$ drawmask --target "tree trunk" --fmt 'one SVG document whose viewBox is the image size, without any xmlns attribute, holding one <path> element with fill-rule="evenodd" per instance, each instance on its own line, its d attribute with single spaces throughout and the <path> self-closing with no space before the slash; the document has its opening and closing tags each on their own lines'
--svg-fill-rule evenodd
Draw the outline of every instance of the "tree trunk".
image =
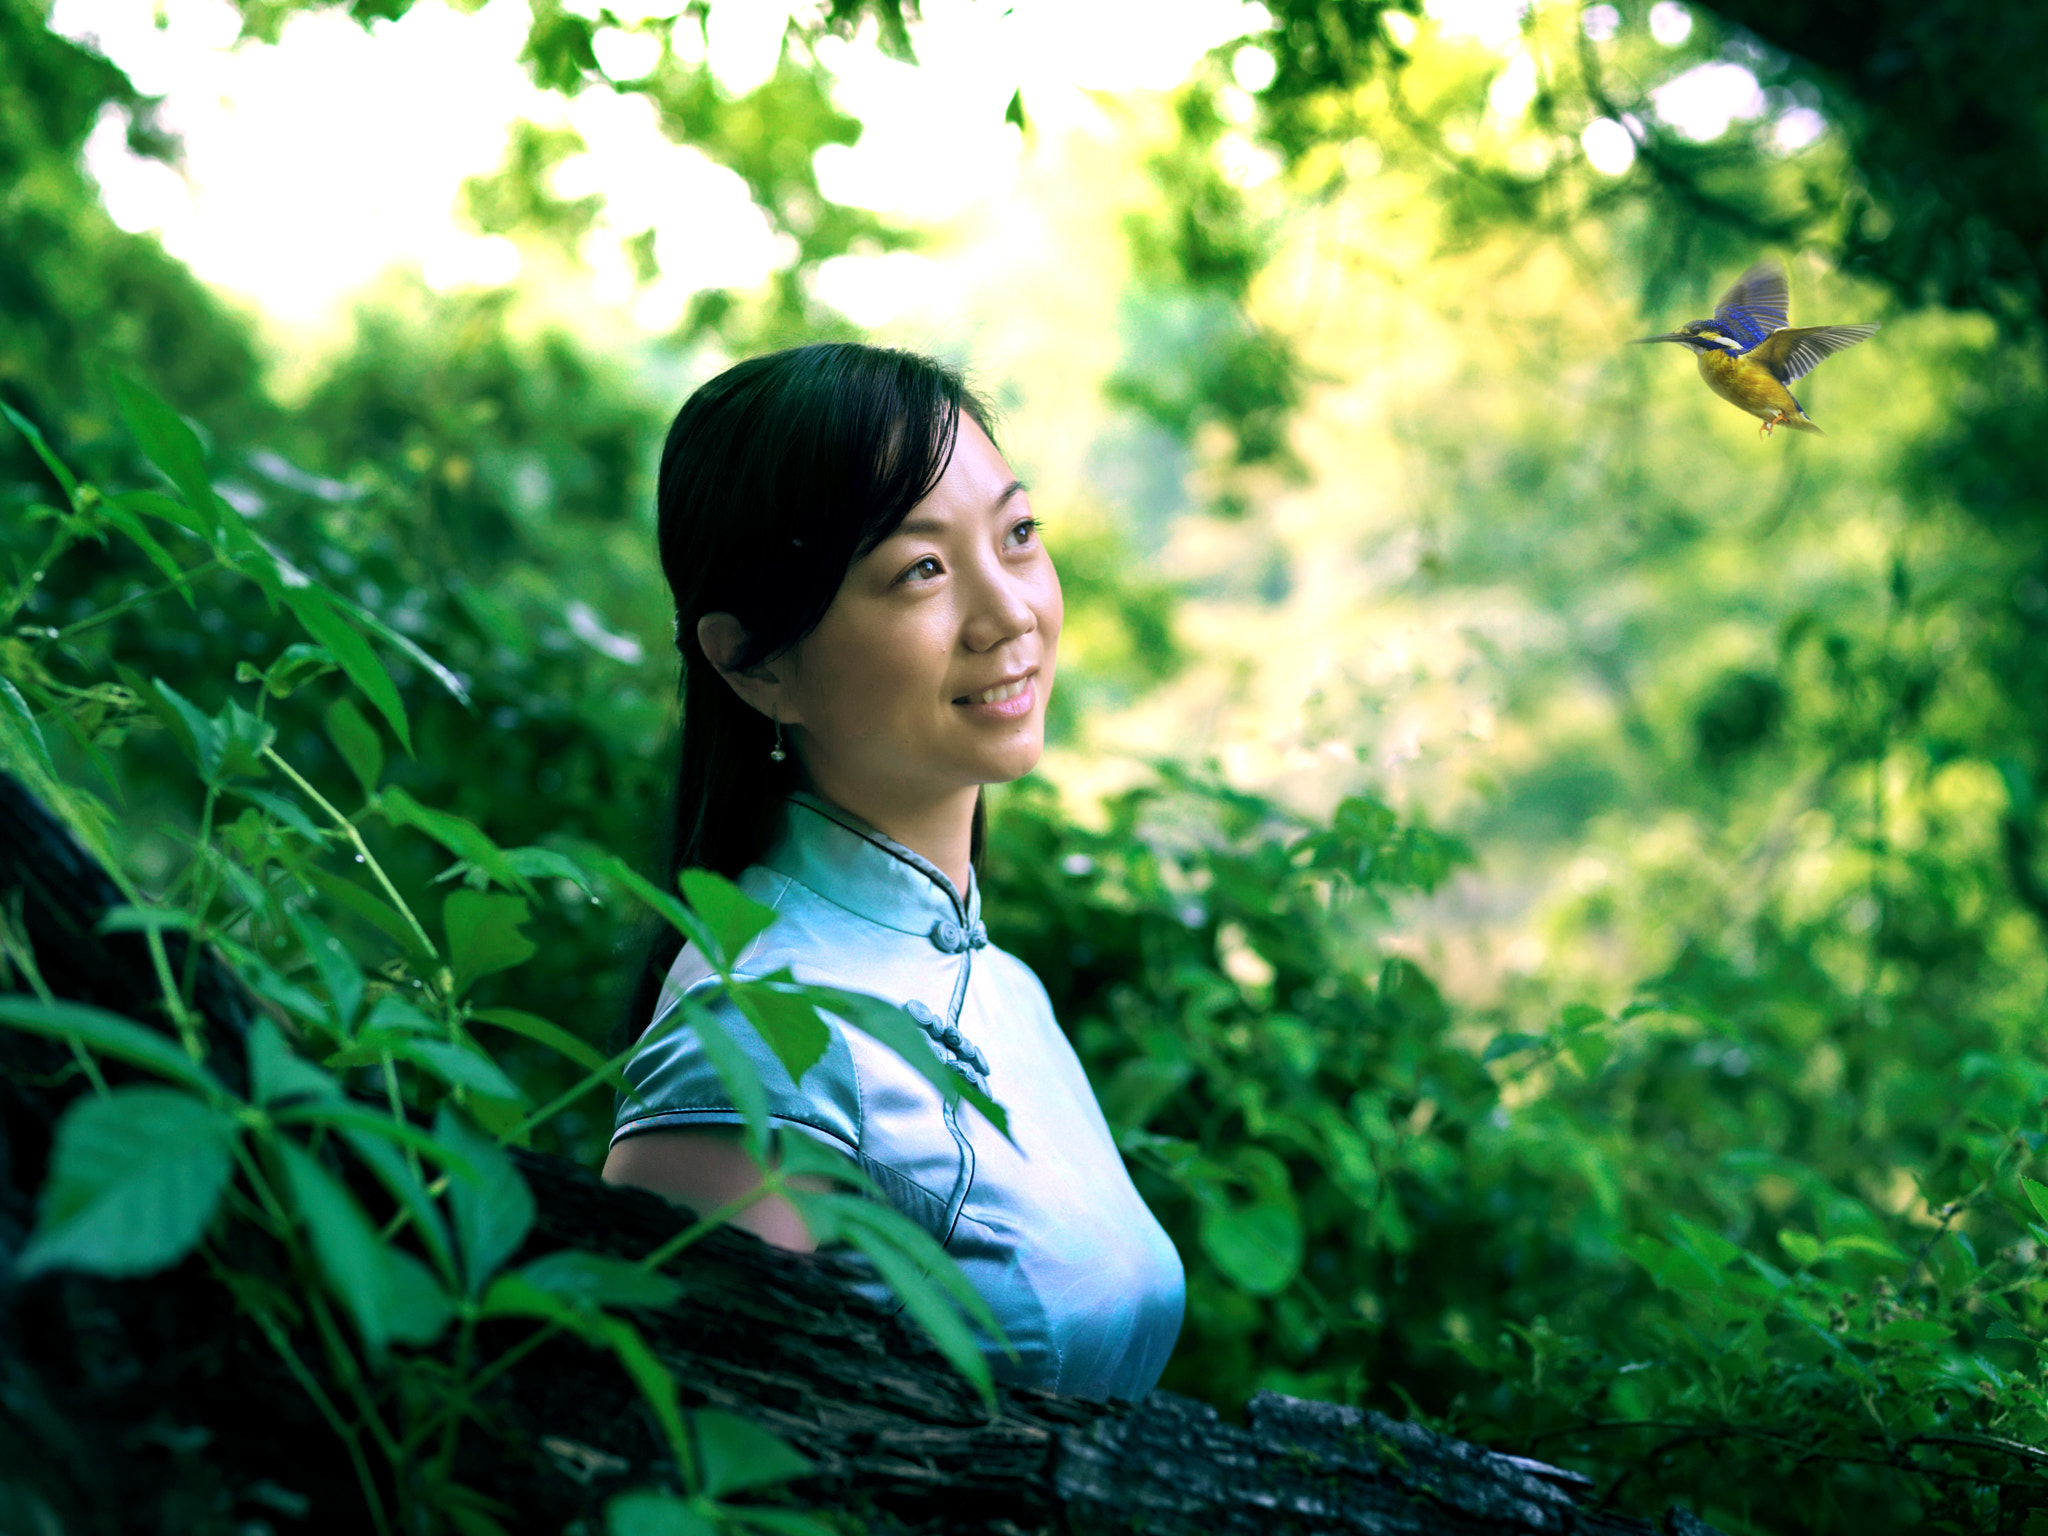
<svg viewBox="0 0 2048 1536">
<path fill-rule="evenodd" d="M 1202 1403 L 1160 1392 L 1135 1405 L 1000 1387 L 992 1412 L 915 1330 L 845 1286 L 846 1259 L 788 1254 L 730 1229 L 714 1233 L 670 1265 L 686 1292 L 673 1307 L 634 1314 L 643 1335 L 680 1382 L 685 1406 L 729 1409 L 775 1431 L 817 1465 L 792 1491 L 816 1505 L 854 1510 L 880 1528 L 999 1533 L 1127 1531 L 1215 1536 L 1238 1532 L 1474 1533 L 1647 1533 L 1648 1523 L 1581 1505 L 1592 1484 L 1580 1475 L 1455 1441 L 1374 1413 L 1261 1392 L 1238 1426 Z M 0 1026 L 0 1531 L 80 1536 L 369 1530 L 359 1474 L 307 1391 L 201 1258 L 135 1282 L 54 1273 L 18 1283 L 11 1264 L 30 1228 L 58 1114 L 85 1085 L 63 1044 Z M 456 1450 L 454 1480 L 486 1497 L 499 1524 L 515 1532 L 602 1531 L 604 1501 L 626 1487 L 676 1480 L 645 1403 L 611 1356 L 563 1336 L 529 1353 L 488 1387 Z M 0 917 L 51 993 L 162 1023 L 154 970 L 141 935 L 94 931 L 119 894 L 108 875 L 18 782 L 0 773 Z M 522 1258 L 569 1246 L 636 1259 L 681 1228 L 679 1211 L 651 1193 L 605 1185 L 588 1170 L 553 1156 L 517 1155 L 540 1212 Z M 196 956 L 196 996 L 226 1076 L 256 1005 L 208 950 Z M 215 1242 L 238 1271 L 291 1293 L 295 1282 L 252 1231 L 231 1224 Z M 532 1325 L 504 1323 L 483 1330 L 483 1359 L 525 1338 Z M 318 1379 L 320 1355 L 308 1326 L 296 1352 Z M 1673 1533 L 1707 1529 L 1676 1510 L 1663 1527 Z M 0 981 L 26 992 L 31 979 L 17 962 Z M 175 972 L 188 960 L 180 935 L 166 935 Z"/>
</svg>

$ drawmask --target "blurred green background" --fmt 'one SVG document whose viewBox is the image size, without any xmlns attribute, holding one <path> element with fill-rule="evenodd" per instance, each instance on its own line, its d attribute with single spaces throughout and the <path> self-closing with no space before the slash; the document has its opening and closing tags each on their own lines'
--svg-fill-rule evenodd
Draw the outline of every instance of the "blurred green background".
<svg viewBox="0 0 2048 1536">
<path fill-rule="evenodd" d="M 101 5 L 0 1 L 0 396 L 96 484 L 154 485 L 115 408 L 110 369 L 141 378 L 201 431 L 216 489 L 258 536 L 450 668 L 463 696 L 387 645 L 414 736 L 387 781 L 513 845 L 652 862 L 675 747 L 669 612 L 652 551 L 651 472 L 665 421 L 691 386 L 739 355 L 808 338 L 867 335 L 955 358 L 996 398 L 1070 604 L 1052 748 L 1038 776 L 999 797 L 988 884 L 995 935 L 1039 968 L 1191 1273 L 1190 1323 L 1165 1384 L 1235 1409 L 1259 1385 L 1376 1405 L 1592 1470 L 1627 1508 L 1680 1497 L 1729 1530 L 2046 1530 L 2041 1171 L 2048 810 L 2048 159 L 2048 18 L 2020 0 L 1849 3 L 1038 5 L 568 3 Z M 188 866 L 201 797 L 133 685 L 154 676 L 215 712 L 294 637 L 254 590 L 223 582 L 179 603 L 131 542 L 84 545 L 32 580 L 54 483 L 16 436 L 0 442 L 9 610 L 0 664 L 137 878 L 162 891 Z M 1787 262 L 1794 323 L 1883 322 L 1797 389 L 1827 436 L 1759 435 L 1674 349 L 1625 345 L 1697 317 L 1763 255 Z M 645 937 L 629 909 L 558 879 L 532 913 L 538 958 L 479 990 L 603 1042 Z M 322 723 L 333 676 L 272 705 L 281 753 L 337 798 L 350 776 Z M 367 834 L 408 891 L 430 891 L 446 855 L 379 822 Z M 599 1094 L 539 1129 L 538 1143 L 594 1160 L 609 1122 Z M 405 174 L 459 139 L 476 160 L 447 212 Z M 506 1036 L 502 1060 L 537 1101 L 568 1078 L 546 1053 Z M 375 930 L 321 908 L 372 977 L 403 974 Z M 369 213 L 327 165 L 391 190 Z M 297 140 L 273 98 L 305 95 Z"/>
</svg>

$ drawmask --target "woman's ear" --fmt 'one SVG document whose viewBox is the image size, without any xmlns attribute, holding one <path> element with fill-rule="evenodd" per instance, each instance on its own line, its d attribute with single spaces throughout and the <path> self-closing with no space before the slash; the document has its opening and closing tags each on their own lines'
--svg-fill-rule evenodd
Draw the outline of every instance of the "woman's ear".
<svg viewBox="0 0 2048 1536">
<path fill-rule="evenodd" d="M 741 669 L 734 665 L 744 652 L 748 638 L 746 630 L 731 613 L 715 612 L 703 615 L 697 622 L 696 637 L 706 659 L 742 700 L 762 714 L 785 725 L 798 723 L 790 709 L 783 674 L 788 668 L 772 661 Z"/>
</svg>

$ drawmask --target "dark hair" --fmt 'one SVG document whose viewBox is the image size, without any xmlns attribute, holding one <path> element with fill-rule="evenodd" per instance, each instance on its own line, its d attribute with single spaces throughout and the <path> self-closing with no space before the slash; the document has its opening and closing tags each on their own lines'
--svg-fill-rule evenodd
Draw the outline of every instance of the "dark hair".
<svg viewBox="0 0 2048 1536">
<path fill-rule="evenodd" d="M 683 869 L 700 866 L 732 878 L 761 857 L 776 829 L 783 800 L 799 783 L 797 761 L 771 762 L 774 724 L 739 698 L 711 665 L 697 638 L 698 620 L 707 613 L 730 612 L 748 636 L 734 666 L 747 668 L 779 656 L 811 633 L 829 609 L 850 567 L 889 536 L 946 472 L 962 411 L 994 439 L 990 412 L 953 369 L 919 354 L 852 343 L 825 343 L 755 357 L 727 369 L 692 393 L 669 429 L 661 461 L 656 499 L 660 559 L 674 598 L 677 647 L 682 660 L 680 763 L 662 884 L 671 891 Z M 682 940 L 666 931 L 655 940 L 628 1013 L 628 1029 L 643 1029 Z M 977 801 L 971 855 L 979 861 L 985 822 Z"/>
</svg>

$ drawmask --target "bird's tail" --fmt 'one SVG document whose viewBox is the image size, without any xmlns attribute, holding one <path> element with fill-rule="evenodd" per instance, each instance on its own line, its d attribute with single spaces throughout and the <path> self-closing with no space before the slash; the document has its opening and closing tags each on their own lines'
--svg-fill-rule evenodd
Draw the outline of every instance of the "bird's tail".
<svg viewBox="0 0 2048 1536">
<path fill-rule="evenodd" d="M 1820 427 L 1802 413 L 1797 415 L 1789 415 L 1782 418 L 1778 424 L 1788 427 L 1821 435 L 1825 435 Z"/>
</svg>

